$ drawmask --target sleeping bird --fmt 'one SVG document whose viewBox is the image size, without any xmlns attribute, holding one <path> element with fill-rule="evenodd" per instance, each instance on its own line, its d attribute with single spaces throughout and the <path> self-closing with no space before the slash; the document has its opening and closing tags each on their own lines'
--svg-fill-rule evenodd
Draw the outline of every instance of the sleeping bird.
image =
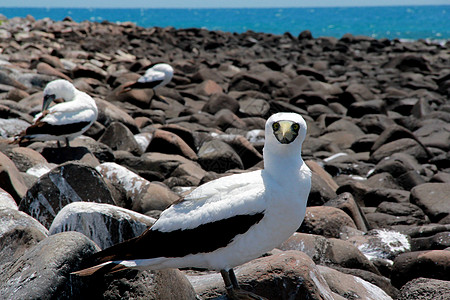
<svg viewBox="0 0 450 300">
<path fill-rule="evenodd" d="M 97 106 L 92 97 L 85 93 L 76 89 L 73 84 L 66 80 L 58 79 L 48 83 L 44 90 L 44 94 L 42 111 L 35 116 L 32 125 L 16 136 L 14 142 L 19 143 L 27 141 L 38 141 L 57 140 L 59 146 L 61 141 L 65 141 L 68 148 L 70 146 L 69 141 L 83 134 L 96 121 L 98 114 Z M 49 108 L 50 104 L 54 101 L 61 102 Z"/>
<path fill-rule="evenodd" d="M 144 75 L 140 77 L 137 81 L 130 83 L 124 85 L 120 93 L 124 93 L 129 91 L 134 88 L 139 89 L 145 89 L 149 88 L 153 90 L 154 93 L 152 98 L 154 97 L 163 102 L 167 103 L 165 100 L 158 96 L 156 94 L 155 90 L 160 87 L 167 85 L 172 79 L 174 71 L 172 67 L 168 64 L 164 63 L 159 63 L 154 65 L 147 70 Z"/>
<path fill-rule="evenodd" d="M 307 129 L 305 121 L 300 115 L 293 113 L 276 113 L 268 119 L 265 126 L 264 169 L 220 178 L 201 185 L 182 200 L 175 203 L 163 212 L 155 224 L 139 236 L 96 253 L 89 260 L 88 268 L 73 273 L 82 276 L 114 272 L 126 269 L 152 270 L 193 267 L 220 271 L 224 281 L 228 296 L 233 299 L 264 299 L 240 288 L 233 268 L 256 258 L 278 246 L 292 235 L 300 226 L 305 215 L 306 205 L 311 185 L 311 173 L 301 157 L 302 144 L 305 138 Z"/>
</svg>

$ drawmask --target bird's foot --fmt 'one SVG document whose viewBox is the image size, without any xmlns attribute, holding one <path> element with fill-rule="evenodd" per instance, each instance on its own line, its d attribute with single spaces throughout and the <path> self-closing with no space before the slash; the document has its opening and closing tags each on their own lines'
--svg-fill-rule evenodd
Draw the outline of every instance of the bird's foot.
<svg viewBox="0 0 450 300">
<path fill-rule="evenodd" d="M 227 288 L 227 297 L 233 300 L 267 300 L 267 299 L 261 296 L 255 294 L 251 292 L 238 288 L 234 288 L 230 287 L 231 288 Z"/>
</svg>

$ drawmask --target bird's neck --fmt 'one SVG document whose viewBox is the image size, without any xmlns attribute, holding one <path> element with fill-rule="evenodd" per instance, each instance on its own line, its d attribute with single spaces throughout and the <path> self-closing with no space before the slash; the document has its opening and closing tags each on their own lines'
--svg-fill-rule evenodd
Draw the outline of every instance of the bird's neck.
<svg viewBox="0 0 450 300">
<path fill-rule="evenodd" d="M 295 178 L 293 177 L 299 176 L 299 172 L 304 162 L 301 156 L 301 148 L 294 151 L 285 151 L 275 152 L 270 155 L 267 153 L 274 150 L 270 149 L 264 149 L 264 167 L 265 171 L 274 176 L 290 177 Z"/>
</svg>

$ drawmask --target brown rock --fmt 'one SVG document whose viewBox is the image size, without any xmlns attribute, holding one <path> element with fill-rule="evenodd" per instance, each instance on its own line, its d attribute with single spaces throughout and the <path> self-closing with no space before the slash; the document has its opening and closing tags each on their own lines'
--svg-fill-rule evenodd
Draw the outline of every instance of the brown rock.
<svg viewBox="0 0 450 300">
<path fill-rule="evenodd" d="M 425 183 L 415 187 L 411 190 L 411 194 L 410 201 L 415 204 L 419 206 L 429 217 L 432 222 L 436 222 L 444 218 L 450 214 L 449 196 L 450 194 L 450 185 L 446 183 Z"/>
<path fill-rule="evenodd" d="M 234 113 L 238 111 L 240 106 L 238 101 L 236 100 L 232 97 L 226 94 L 222 93 L 213 93 L 202 109 L 202 111 L 212 114 L 216 113 L 222 109 L 228 109 Z"/>
<path fill-rule="evenodd" d="M 322 235 L 326 237 L 333 237 L 338 238 L 340 237 L 341 227 L 345 226 L 349 226 L 356 229 L 356 226 L 352 219 L 343 211 L 337 208 L 324 206 L 315 206 L 313 207 L 307 207 L 304 221 L 303 222 L 298 231 L 300 232 L 317 234 Z"/>
<path fill-rule="evenodd" d="M 177 135 L 171 132 L 164 130 L 156 130 L 153 135 L 153 137 L 148 147 L 146 152 L 159 152 L 169 154 L 177 154 L 185 157 L 192 160 L 197 160 L 197 155 L 187 143 Z"/>
<path fill-rule="evenodd" d="M 353 298 L 380 300 L 382 299 L 389 300 L 393 299 L 387 293 L 380 288 L 373 284 L 364 280 L 359 277 L 346 274 L 340 272 L 334 269 L 328 267 L 322 266 L 317 266 L 321 274 L 325 279 L 330 287 L 331 290 L 345 298 L 349 299 L 351 297 Z"/>
<path fill-rule="evenodd" d="M 442 250 L 433 250 L 431 251 L 420 251 L 405 253 L 400 255 L 395 259 L 391 276 L 392 284 L 397 287 L 401 287 L 407 282 L 415 278 L 423 277 L 450 281 L 450 251 Z"/>
<path fill-rule="evenodd" d="M 108 126 L 106 130 L 103 134 L 98 141 L 107 145 L 113 150 L 122 150 L 127 151 L 131 153 L 140 154 L 141 150 L 134 137 L 132 133 L 126 126 L 121 123 L 117 122 L 113 122 Z"/>
<path fill-rule="evenodd" d="M 71 78 L 66 75 L 48 64 L 44 62 L 39 62 L 36 68 L 38 72 L 39 73 L 57 77 L 70 81 L 72 81 Z"/>
<path fill-rule="evenodd" d="M 199 94 L 200 95 L 206 96 L 210 96 L 217 93 L 222 93 L 223 91 L 222 87 L 212 80 L 206 80 L 200 84 L 195 88 L 195 92 Z"/>
<path fill-rule="evenodd" d="M 14 198 L 18 204 L 22 198 L 25 194 L 27 190 L 27 187 L 19 171 L 11 160 L 4 154 L 0 152 L 0 186 Z"/>
<path fill-rule="evenodd" d="M 238 281 L 245 290 L 252 292 L 268 299 L 343 299 L 331 291 L 313 261 L 305 254 L 299 251 L 285 251 L 281 252 L 275 251 L 276 254 L 251 261 L 235 269 L 235 271 Z M 196 276 L 190 276 L 189 278 L 198 294 L 203 298 L 213 298 L 226 293 L 220 275 L 212 274 L 214 275 Z"/>
<path fill-rule="evenodd" d="M 359 230 L 366 232 L 370 229 L 368 222 L 365 217 L 364 213 L 363 213 L 351 194 L 349 193 L 342 193 L 338 197 L 327 202 L 323 205 L 328 206 L 335 207 L 342 210 L 350 216 Z"/>
<path fill-rule="evenodd" d="M 333 179 L 331 175 L 327 172 L 316 162 L 312 160 L 306 160 L 305 162 L 311 170 L 312 172 L 316 173 L 319 177 L 323 179 L 332 190 L 336 191 L 339 186 L 336 183 Z"/>
<path fill-rule="evenodd" d="M 40 164 L 44 164 L 48 161 L 38 152 L 30 148 L 24 147 L 12 147 L 14 148 L 6 149 L 3 151 L 14 163 L 20 172 L 26 172 L 30 168 L 36 165 Z"/>
<path fill-rule="evenodd" d="M 338 239 L 332 238 L 327 238 L 318 235 L 301 233 L 296 232 L 286 241 L 277 248 L 283 250 L 297 250 L 305 253 L 317 264 L 335 267 L 339 266 L 345 268 L 365 270 L 376 274 L 380 274 L 376 268 L 362 252 L 355 246 L 352 243 Z"/>
<path fill-rule="evenodd" d="M 129 128 L 133 133 L 138 133 L 139 130 L 133 118 L 124 111 L 118 107 L 106 101 L 101 99 L 95 98 L 96 103 L 98 108 L 98 116 L 97 121 L 103 125 L 107 127 L 114 122 L 119 122 L 123 124 Z"/>
</svg>

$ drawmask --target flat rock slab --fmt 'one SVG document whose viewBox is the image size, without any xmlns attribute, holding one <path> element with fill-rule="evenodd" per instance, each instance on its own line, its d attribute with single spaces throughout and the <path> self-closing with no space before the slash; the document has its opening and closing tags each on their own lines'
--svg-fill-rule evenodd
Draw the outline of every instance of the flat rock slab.
<svg viewBox="0 0 450 300">
<path fill-rule="evenodd" d="M 155 219 L 129 210 L 108 204 L 87 202 L 75 202 L 67 205 L 57 214 L 49 230 L 50 235 L 65 231 L 76 231 L 84 234 L 92 240 L 102 249 L 104 249 L 139 235 L 149 227 L 154 224 Z"/>
</svg>

